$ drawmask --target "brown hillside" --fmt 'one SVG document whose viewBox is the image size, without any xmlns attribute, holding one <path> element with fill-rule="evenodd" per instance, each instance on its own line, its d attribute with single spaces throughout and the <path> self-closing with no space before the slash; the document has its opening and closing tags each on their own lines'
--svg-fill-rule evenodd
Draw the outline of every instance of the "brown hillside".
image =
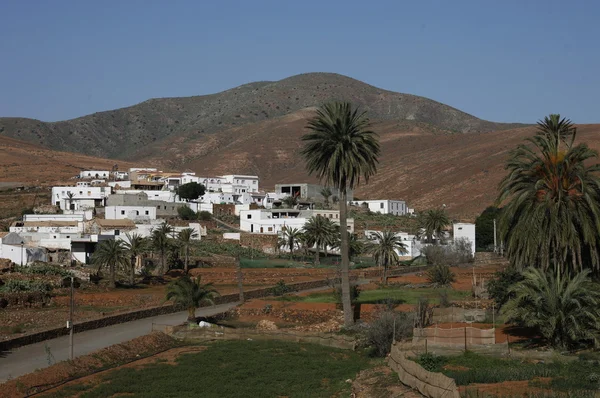
<svg viewBox="0 0 600 398">
<path fill-rule="evenodd" d="M 23 185 L 34 186 L 46 186 L 58 183 L 72 182 L 71 177 L 78 175 L 81 170 L 90 169 L 110 170 L 114 164 L 118 164 L 121 169 L 125 169 L 134 165 L 120 161 L 96 158 L 79 154 L 49 150 L 37 145 L 6 137 L 1 137 L 0 142 L 0 186 L 5 185 L 9 187 L 10 183 L 18 182 Z"/>
</svg>

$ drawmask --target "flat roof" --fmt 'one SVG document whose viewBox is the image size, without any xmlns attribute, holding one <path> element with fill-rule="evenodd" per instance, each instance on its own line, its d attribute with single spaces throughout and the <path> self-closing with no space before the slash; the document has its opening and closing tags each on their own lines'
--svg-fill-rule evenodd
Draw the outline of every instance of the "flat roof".
<svg viewBox="0 0 600 398">
<path fill-rule="evenodd" d="M 26 221 L 22 223 L 24 228 L 25 227 L 75 227 L 79 224 L 78 223 L 77 221 Z"/>
<path fill-rule="evenodd" d="M 135 224 L 132 220 L 128 219 L 111 220 L 103 219 L 95 219 L 96 225 L 97 223 L 100 227 L 113 228 L 135 228 Z"/>
</svg>

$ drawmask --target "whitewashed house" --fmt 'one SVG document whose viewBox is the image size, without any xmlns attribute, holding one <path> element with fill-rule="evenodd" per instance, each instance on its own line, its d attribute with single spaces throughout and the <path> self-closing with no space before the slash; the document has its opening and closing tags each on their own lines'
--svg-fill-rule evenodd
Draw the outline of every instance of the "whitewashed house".
<svg viewBox="0 0 600 398">
<path fill-rule="evenodd" d="M 157 207 L 153 206 L 137 206 L 105 206 L 105 219 L 109 220 L 130 219 L 135 221 L 150 220 L 155 220 L 157 217 Z"/>
<path fill-rule="evenodd" d="M 385 214 L 391 214 L 399 216 L 403 215 L 408 214 L 409 211 L 404 200 L 367 200 L 363 201 L 353 201 L 349 202 L 349 205 L 354 206 L 366 206 L 371 212 Z"/>
<path fill-rule="evenodd" d="M 224 176 L 210 177 L 196 177 L 198 178 L 197 182 L 203 184 L 208 192 L 219 192 L 235 194 L 251 193 L 259 191 L 259 176 L 243 175 L 222 175 Z"/>
<path fill-rule="evenodd" d="M 335 211 L 300 210 L 292 209 L 259 209 L 257 210 L 244 210 L 240 211 L 240 229 L 244 231 L 252 233 L 273 234 L 280 234 L 283 228 L 295 228 L 302 229 L 307 221 L 312 217 L 318 215 L 326 216 L 339 225 L 339 212 Z M 348 232 L 354 233 L 354 219 L 350 218 L 347 221 Z M 337 217 L 333 216 L 337 212 Z"/>
<path fill-rule="evenodd" d="M 31 262 L 24 239 L 15 232 L 8 232 L 10 233 L 0 235 L 0 258 L 8 259 L 18 265 L 26 265 Z"/>
<path fill-rule="evenodd" d="M 111 195 L 111 187 L 87 187 L 60 186 L 52 188 L 51 200 L 53 205 L 55 205 L 62 210 L 78 210 L 91 209 L 105 205 L 106 198 Z"/>
<path fill-rule="evenodd" d="M 405 232 L 396 232 L 395 236 L 399 237 L 406 248 L 406 253 L 402 253 L 396 249 L 396 253 L 401 257 L 406 258 L 412 258 L 417 257 L 421 255 L 421 249 L 423 245 L 419 239 L 414 235 L 409 234 Z M 365 230 L 364 233 L 366 239 L 375 243 L 378 242 L 376 233 L 382 234 L 382 231 L 369 230 Z"/>
<path fill-rule="evenodd" d="M 471 251 L 472 255 L 475 255 L 476 241 L 476 237 L 475 224 L 471 223 L 453 223 L 453 237 L 455 242 L 460 239 L 463 239 L 467 241 L 471 244 Z"/>
<path fill-rule="evenodd" d="M 111 173 L 110 171 L 102 170 L 86 170 L 80 172 L 80 178 L 85 179 L 107 179 L 109 178 Z"/>
</svg>

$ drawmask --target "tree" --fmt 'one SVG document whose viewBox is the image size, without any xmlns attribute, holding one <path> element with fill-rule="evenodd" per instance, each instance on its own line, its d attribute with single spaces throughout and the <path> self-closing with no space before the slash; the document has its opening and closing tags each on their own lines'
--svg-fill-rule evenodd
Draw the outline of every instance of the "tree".
<svg viewBox="0 0 600 398">
<path fill-rule="evenodd" d="M 432 242 L 434 235 L 437 239 L 435 244 L 439 243 L 442 238 L 444 229 L 451 223 L 444 209 L 442 207 L 437 209 L 431 209 L 425 212 L 421 217 L 420 223 L 422 228 L 425 230 L 425 233 L 429 242 Z"/>
<path fill-rule="evenodd" d="M 500 192 L 497 203 L 506 202 L 500 217 L 500 231 L 506 246 L 506 253 L 512 264 L 520 268 L 526 265 L 547 269 L 554 265 L 562 269 L 579 270 L 586 267 L 598 271 L 600 264 L 599 250 L 600 206 L 600 164 L 590 164 L 591 160 L 598 158 L 598 153 L 584 144 L 574 145 L 576 130 L 571 121 L 556 115 L 551 115 L 538 123 L 538 130 L 536 135 L 527 139 L 527 144 L 520 145 L 512 152 L 506 166 L 508 173 L 499 186 Z"/>
<path fill-rule="evenodd" d="M 188 322 L 191 323 L 195 322 L 195 310 L 203 304 L 207 304 L 214 305 L 214 300 L 219 294 L 213 287 L 212 283 L 202 284 L 200 276 L 195 281 L 186 274 L 168 284 L 167 291 L 166 300 L 173 300 L 175 305 L 188 309 Z"/>
<path fill-rule="evenodd" d="M 573 348 L 583 341 L 593 342 L 597 347 L 600 327 L 600 287 L 589 280 L 591 271 L 587 269 L 573 275 L 568 272 L 562 273 L 559 268 L 548 272 L 538 268 L 529 267 L 523 271 L 524 280 L 516 284 L 510 289 L 510 293 L 515 295 L 505 305 L 503 310 L 507 316 L 507 320 L 528 327 L 535 328 L 552 346 L 562 349 Z"/>
<path fill-rule="evenodd" d="M 126 233 L 127 242 L 124 243 L 125 250 L 126 250 L 129 256 L 129 265 L 130 269 L 129 282 L 132 287 L 135 283 L 135 268 L 136 260 L 138 256 L 144 253 L 148 250 L 148 243 L 147 239 L 136 233 L 131 233 L 133 234 Z"/>
<path fill-rule="evenodd" d="M 301 235 L 301 231 L 296 228 L 285 227 L 283 230 L 283 238 L 285 246 L 289 248 L 291 254 L 292 260 L 294 257 L 294 249 L 299 243 L 299 236 Z"/>
<path fill-rule="evenodd" d="M 178 242 L 180 246 L 184 253 L 184 270 L 187 275 L 188 270 L 189 252 L 191 245 L 192 247 L 193 240 L 198 238 L 198 234 L 195 229 L 191 228 L 184 228 L 179 232 L 178 237 Z"/>
<path fill-rule="evenodd" d="M 499 208 L 491 206 L 485 209 L 477 218 L 475 224 L 477 249 L 488 250 L 493 247 L 494 241 L 494 220 L 499 218 L 500 212 Z"/>
<path fill-rule="evenodd" d="M 187 200 L 196 200 L 205 193 L 205 186 L 196 182 L 189 182 L 191 183 L 184 184 L 178 187 L 177 191 L 177 195 L 182 199 Z"/>
<path fill-rule="evenodd" d="M 298 198 L 295 194 L 294 196 L 287 196 L 282 199 L 282 203 L 284 204 L 286 208 L 294 208 L 298 203 Z"/>
<path fill-rule="evenodd" d="M 196 220 L 198 217 L 197 213 L 187 206 L 179 206 L 177 210 L 179 217 L 183 220 Z"/>
<path fill-rule="evenodd" d="M 320 215 L 318 215 L 310 218 L 304 225 L 304 236 L 308 245 L 311 246 L 315 245 L 315 266 L 320 265 L 320 249 L 326 249 L 327 245 L 332 243 L 335 238 L 338 228 L 331 220 Z"/>
<path fill-rule="evenodd" d="M 383 267 L 382 279 L 384 284 L 387 284 L 387 272 L 389 266 L 398 264 L 400 260 L 398 254 L 404 254 L 408 253 L 407 246 L 402 241 L 401 237 L 397 236 L 394 232 L 388 231 L 381 232 L 375 232 L 373 235 L 376 241 L 377 242 L 371 245 L 370 249 L 375 261 L 378 265 Z"/>
<path fill-rule="evenodd" d="M 355 257 L 363 253 L 365 249 L 365 245 L 359 240 L 356 234 L 351 234 L 353 233 L 348 232 L 349 238 L 348 242 L 349 254 L 349 259 L 351 260 Z"/>
<path fill-rule="evenodd" d="M 116 269 L 119 268 L 124 268 L 128 267 L 129 260 L 123 240 L 111 239 L 110 240 L 106 240 L 99 243 L 92 257 L 92 262 L 96 265 L 98 265 L 98 271 L 102 267 L 107 266 L 109 269 L 109 285 L 112 289 L 116 287 L 115 279 Z"/>
<path fill-rule="evenodd" d="M 151 239 L 153 249 L 158 250 L 160 254 L 161 258 L 161 267 L 160 271 L 162 275 L 167 271 L 166 262 L 166 254 L 169 248 L 170 244 L 169 240 L 170 236 L 173 232 L 173 228 L 164 221 L 160 226 L 152 230 Z"/>
<path fill-rule="evenodd" d="M 329 208 L 329 199 L 331 198 L 332 194 L 332 192 L 330 188 L 328 187 L 323 187 L 325 188 L 321 189 L 320 193 L 324 200 L 324 204 L 325 208 Z"/>
<path fill-rule="evenodd" d="M 70 191 L 66 193 L 67 199 L 66 198 L 68 205 L 68 210 L 75 210 L 72 207 L 72 203 L 74 198 L 74 194 Z"/>
<path fill-rule="evenodd" d="M 353 190 L 359 185 L 361 178 L 368 182 L 369 178 L 375 174 L 380 150 L 377 134 L 370 130 L 370 124 L 365 112 L 360 112 L 349 103 L 336 103 L 327 103 L 316 111 L 316 115 L 308 121 L 307 127 L 310 131 L 301 138 L 306 143 L 301 153 L 305 159 L 308 172 L 312 175 L 316 175 L 322 184 L 336 188 L 339 192 L 340 218 L 340 228 L 342 232 L 347 232 L 347 194 L 349 190 Z M 347 233 L 342 233 L 340 241 L 342 298 L 345 322 L 346 327 L 354 323 L 350 292 L 348 237 Z"/>
</svg>

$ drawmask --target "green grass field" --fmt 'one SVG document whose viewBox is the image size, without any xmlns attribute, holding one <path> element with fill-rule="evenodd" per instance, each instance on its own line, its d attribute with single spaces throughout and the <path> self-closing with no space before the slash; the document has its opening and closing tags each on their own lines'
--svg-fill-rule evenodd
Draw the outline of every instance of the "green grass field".
<svg viewBox="0 0 600 398">
<path fill-rule="evenodd" d="M 229 341 L 211 344 L 207 350 L 199 353 L 183 354 L 178 357 L 176 366 L 159 362 L 140 368 L 121 368 L 103 375 L 101 383 L 68 386 L 56 393 L 45 397 L 64 397 L 77 396 L 83 398 L 106 397 L 114 395 L 132 397 L 316 397 L 347 396 L 351 387 L 345 380 L 353 379 L 360 370 L 370 367 L 375 361 L 354 352 L 315 345 L 269 341 Z"/>
<path fill-rule="evenodd" d="M 416 304 L 420 298 L 426 298 L 432 303 L 439 303 L 440 293 L 445 290 L 447 291 L 449 300 L 454 301 L 463 300 L 471 296 L 470 292 L 447 289 L 422 288 L 418 289 L 397 288 L 387 288 L 375 290 L 362 290 L 356 303 L 367 304 L 377 304 L 389 300 L 393 300 L 400 304 Z M 336 300 L 332 293 L 314 293 L 306 296 L 287 295 L 276 299 L 283 301 L 290 301 L 316 303 L 335 303 Z"/>
</svg>

